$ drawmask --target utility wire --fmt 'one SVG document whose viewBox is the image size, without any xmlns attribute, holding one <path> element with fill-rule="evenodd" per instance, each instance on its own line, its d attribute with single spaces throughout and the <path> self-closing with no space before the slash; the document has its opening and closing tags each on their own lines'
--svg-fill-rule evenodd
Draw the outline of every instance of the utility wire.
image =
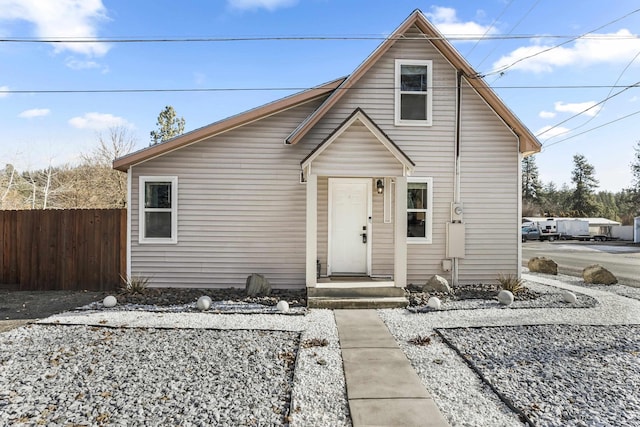
<svg viewBox="0 0 640 427">
<path fill-rule="evenodd" d="M 230 87 L 226 88 L 222 87 L 218 88 L 168 88 L 164 89 L 158 88 L 109 89 L 0 89 L 0 94 L 54 94 L 99 93 L 147 93 L 180 92 L 240 92 L 244 91 L 248 92 L 267 91 L 300 91 L 316 89 L 319 87 L 312 87 Z M 590 89 L 615 88 L 621 87 L 625 90 L 638 86 L 639 82 L 631 86 L 589 85 L 523 86 L 496 86 L 486 89 L 530 89 L 534 90 L 545 89 Z M 362 87 L 358 90 L 378 90 L 383 89 L 394 90 L 394 87 Z M 455 86 L 434 86 L 433 90 L 449 90 L 455 89 Z M 351 90 L 351 88 L 337 88 L 333 90 Z M 477 88 L 482 91 L 485 88 Z M 617 93 L 610 97 L 616 97 Z"/>
<path fill-rule="evenodd" d="M 640 81 L 639 81 L 631 85 L 625 87 L 621 90 L 612 95 L 611 94 L 596 104 L 592 105 L 585 109 L 562 121 L 555 125 L 536 135 L 537 138 L 555 128 L 592 109 L 600 105 L 632 88 L 636 88 L 640 86 Z"/>
<path fill-rule="evenodd" d="M 510 0 L 508 4 L 503 8 L 499 15 L 495 18 L 491 24 L 486 30 L 482 36 L 478 39 L 476 41 L 469 51 L 465 54 L 465 57 L 468 57 L 478 45 L 481 41 L 485 39 L 485 38 L 498 21 L 512 4 L 514 0 Z"/>
<path fill-rule="evenodd" d="M 640 50 L 634 57 L 626 66 L 621 72 L 611 88 L 608 93 L 604 100 L 600 102 L 601 106 L 596 112 L 596 113 L 583 123 L 577 126 L 571 130 L 572 132 L 576 130 L 585 126 L 592 121 L 599 115 L 607 101 L 613 97 L 612 95 L 614 88 L 618 83 L 624 74 L 627 70 L 632 64 L 640 55 Z M 569 120 L 582 114 L 584 111 L 569 118 Z M 551 130 L 559 125 L 555 125 L 544 132 Z M 625 89 L 613 96 L 615 96 L 627 90 Z M 637 86 L 639 82 L 635 84 L 630 87 Z M 560 135 L 555 135 L 549 139 L 559 136 Z"/>
<path fill-rule="evenodd" d="M 566 141 L 595 130 L 599 129 L 603 127 L 617 122 L 639 114 L 640 114 L 640 110 L 635 112 L 605 123 L 595 127 L 586 130 L 577 134 L 568 137 L 550 144 L 544 146 L 544 150 L 550 147 Z"/>
<path fill-rule="evenodd" d="M 596 28 L 581 35 L 569 39 L 559 44 L 542 50 L 533 54 L 520 58 L 508 65 L 503 66 L 497 69 L 483 74 L 480 73 L 476 76 L 479 78 L 483 78 L 495 74 L 501 74 L 510 68 L 521 62 L 534 57 L 558 48 L 574 41 L 578 39 L 584 38 L 588 35 L 599 30 L 619 21 L 624 19 L 640 11 L 640 9 L 636 9 L 624 15 Z"/>
<path fill-rule="evenodd" d="M 537 6 L 541 0 L 536 0 L 536 1 L 523 16 L 519 19 L 517 23 L 512 26 L 510 30 L 505 35 L 510 35 L 524 20 Z M 479 69 L 481 66 L 497 48 L 497 43 L 493 48 L 474 68 Z"/>
<path fill-rule="evenodd" d="M 66 44 L 75 43 L 79 44 L 86 43 L 193 43 L 216 42 L 239 42 L 262 41 L 303 41 L 382 40 L 442 40 L 457 41 L 462 40 L 466 41 L 475 40 L 508 40 L 531 39 L 569 39 L 567 43 L 579 38 L 592 39 L 624 40 L 640 38 L 638 35 L 631 34 L 627 35 L 610 35 L 604 34 L 591 35 L 587 33 L 580 35 L 537 35 L 533 34 L 513 35 L 490 35 L 476 36 L 460 34 L 445 36 L 408 36 L 402 35 L 391 37 L 375 35 L 325 36 L 257 36 L 235 37 L 164 37 L 154 38 L 134 37 L 120 38 L 98 37 L 88 38 L 68 37 L 0 37 L 0 43 L 62 43 Z M 603 26 L 609 25 L 617 21 L 613 21 Z"/>
</svg>

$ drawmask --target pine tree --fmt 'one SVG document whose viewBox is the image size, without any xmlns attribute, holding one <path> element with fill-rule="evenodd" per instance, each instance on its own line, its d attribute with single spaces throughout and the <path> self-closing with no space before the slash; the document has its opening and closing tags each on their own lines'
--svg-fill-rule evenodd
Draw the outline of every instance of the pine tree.
<svg viewBox="0 0 640 427">
<path fill-rule="evenodd" d="M 522 161 L 522 198 L 523 202 L 528 202 L 532 204 L 537 204 L 540 202 L 542 186 L 541 182 L 540 182 L 538 169 L 533 156 L 527 156 Z"/>
<path fill-rule="evenodd" d="M 158 129 L 150 132 L 151 137 L 151 141 L 150 145 L 154 145 L 168 140 L 183 133 L 184 133 L 185 123 L 185 119 L 182 117 L 178 118 L 173 106 L 166 106 L 160 113 L 157 120 Z"/>
<path fill-rule="evenodd" d="M 574 164 L 574 168 L 572 172 L 572 182 L 575 186 L 573 194 L 571 197 L 571 208 L 576 216 L 594 216 L 598 215 L 601 209 L 601 205 L 595 200 L 595 189 L 598 187 L 599 183 L 595 176 L 595 169 L 593 165 L 589 164 L 584 156 L 580 154 L 576 154 L 573 158 Z"/>
</svg>

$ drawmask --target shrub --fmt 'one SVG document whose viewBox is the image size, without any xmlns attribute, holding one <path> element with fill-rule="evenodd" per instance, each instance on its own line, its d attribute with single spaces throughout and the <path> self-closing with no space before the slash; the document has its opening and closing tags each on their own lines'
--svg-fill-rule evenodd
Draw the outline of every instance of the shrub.
<svg viewBox="0 0 640 427">
<path fill-rule="evenodd" d="M 502 290 L 506 290 L 510 292 L 515 295 L 518 293 L 524 292 L 527 289 L 524 285 L 524 280 L 516 276 L 511 274 L 507 275 L 500 274 L 498 277 L 498 281 Z"/>
<path fill-rule="evenodd" d="M 123 282 L 122 289 L 125 292 L 129 294 L 144 294 L 150 281 L 150 278 L 145 276 L 138 275 L 131 277 L 126 277 L 120 276 Z"/>
</svg>

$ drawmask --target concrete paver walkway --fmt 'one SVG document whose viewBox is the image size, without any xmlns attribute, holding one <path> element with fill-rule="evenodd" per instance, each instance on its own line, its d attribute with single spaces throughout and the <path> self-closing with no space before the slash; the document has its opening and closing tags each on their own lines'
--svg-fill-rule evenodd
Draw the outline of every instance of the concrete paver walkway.
<svg viewBox="0 0 640 427">
<path fill-rule="evenodd" d="M 354 427 L 363 426 L 444 426 L 448 425 L 406 357 L 375 310 L 334 310 L 339 335 L 345 374 L 349 406 Z"/>
</svg>

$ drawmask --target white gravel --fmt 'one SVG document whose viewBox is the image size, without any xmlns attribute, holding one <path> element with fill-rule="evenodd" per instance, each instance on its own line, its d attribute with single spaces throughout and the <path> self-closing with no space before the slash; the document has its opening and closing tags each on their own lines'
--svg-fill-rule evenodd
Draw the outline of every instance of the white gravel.
<svg viewBox="0 0 640 427">
<path fill-rule="evenodd" d="M 521 426 L 522 422 L 479 378 L 457 353 L 444 343 L 434 332 L 436 328 L 478 328 L 458 330 L 463 353 L 472 354 L 479 358 L 483 355 L 498 355 L 491 368 L 503 374 L 514 368 L 499 358 L 504 346 L 510 352 L 519 351 L 523 359 L 535 357 L 536 349 L 527 353 L 528 349 L 545 348 L 545 369 L 535 370 L 536 364 L 518 366 L 518 371 L 512 375 L 507 394 L 513 401 L 517 400 L 514 395 L 532 393 L 522 405 L 536 405 L 539 425 L 563 426 L 568 425 L 640 425 L 640 417 L 636 411 L 640 401 L 637 394 L 640 376 L 640 337 L 636 334 L 629 336 L 626 329 L 611 325 L 634 325 L 640 323 L 640 301 L 611 293 L 602 288 L 590 289 L 580 279 L 567 276 L 555 277 L 535 274 L 524 274 L 525 280 L 585 294 L 599 300 L 594 308 L 541 308 L 519 309 L 499 308 L 445 311 L 414 314 L 404 310 L 378 310 L 381 316 L 410 360 L 440 409 L 452 426 Z M 583 372 L 576 370 L 576 358 L 562 357 L 562 350 L 575 346 L 593 350 L 593 358 L 582 357 L 590 369 Z M 529 328 L 530 333 L 517 333 L 523 330 L 503 327 L 519 325 L 585 325 L 583 329 L 567 326 L 548 329 Z M 566 408 L 575 408 L 576 394 L 586 403 L 595 398 L 601 403 L 577 414 Z M 432 337 L 431 344 L 426 346 L 415 346 L 406 341 L 419 335 Z M 624 345 L 608 345 L 605 341 L 611 337 L 625 336 L 631 340 Z M 625 398 L 614 392 L 626 377 L 628 372 L 631 384 L 621 390 Z M 610 418 L 612 409 L 620 408 L 621 403 L 630 409 L 618 417 Z M 595 335 L 591 325 L 604 325 Z M 489 368 L 483 368 L 489 376 L 498 377 Z M 597 359 L 606 351 L 608 356 L 601 366 L 602 359 Z M 553 397 L 548 397 L 549 387 L 555 387 Z M 611 381 L 613 373 L 618 373 L 619 381 Z M 565 374 L 572 377 L 572 381 L 564 381 Z"/>
<path fill-rule="evenodd" d="M 113 311 L 86 313 L 68 313 L 45 319 L 39 323 L 0 334 L 0 425 L 70 425 L 238 425 L 346 425 L 350 425 L 340 351 L 333 313 L 327 310 L 313 310 L 306 315 L 183 313 L 160 313 Z M 328 346 L 298 346 L 314 339 L 328 341 Z"/>
<path fill-rule="evenodd" d="M 192 312 L 90 310 L 60 314 L 32 325 L 0 334 L 0 425 L 65 425 L 69 423 L 92 425 L 245 425 L 350 426 L 338 336 L 332 311 L 314 310 L 292 314 L 224 314 Z M 588 286 L 572 276 L 523 275 L 532 289 L 546 293 L 547 307 L 525 308 L 526 303 L 505 308 L 495 303 L 462 303 L 457 309 L 416 313 L 396 308 L 378 311 L 451 426 L 522 426 L 522 422 L 464 361 L 462 354 L 503 394 L 541 426 L 640 425 L 640 398 L 636 397 L 640 382 L 640 326 L 640 313 L 640 288 Z M 562 288 L 578 294 L 578 304 L 567 304 L 558 299 Z M 422 346 L 410 344 L 408 339 L 430 335 L 432 344 Z M 436 334 L 437 329 L 460 351 L 459 355 Z"/>
</svg>

